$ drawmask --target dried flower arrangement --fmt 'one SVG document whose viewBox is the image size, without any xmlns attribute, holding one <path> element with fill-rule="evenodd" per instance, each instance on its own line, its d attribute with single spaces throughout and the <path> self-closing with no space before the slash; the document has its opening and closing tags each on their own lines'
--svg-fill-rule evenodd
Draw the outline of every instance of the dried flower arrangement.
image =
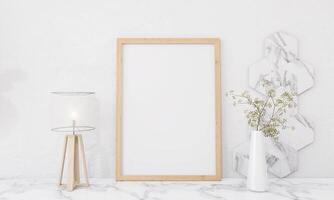
<svg viewBox="0 0 334 200">
<path fill-rule="evenodd" d="M 239 105 L 246 105 L 248 108 L 244 110 L 244 114 L 245 114 L 248 121 L 248 125 L 256 131 L 260 131 L 267 137 L 277 138 L 280 132 L 280 129 L 284 129 L 288 128 L 295 129 L 291 126 L 287 126 L 287 121 L 288 109 L 293 108 L 297 106 L 295 100 L 296 95 L 294 92 L 286 91 L 279 93 L 272 83 L 268 81 L 262 81 L 261 84 L 265 88 L 266 94 L 261 97 L 252 97 L 247 90 L 241 93 L 236 93 L 232 90 L 226 93 L 226 96 L 232 100 L 234 106 Z"/>
</svg>

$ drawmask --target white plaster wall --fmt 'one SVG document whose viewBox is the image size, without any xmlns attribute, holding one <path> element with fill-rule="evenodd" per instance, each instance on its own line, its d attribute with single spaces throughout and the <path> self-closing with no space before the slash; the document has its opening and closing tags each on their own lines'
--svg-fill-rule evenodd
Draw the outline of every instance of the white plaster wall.
<svg viewBox="0 0 334 200">
<path fill-rule="evenodd" d="M 100 105 L 98 130 L 92 135 L 85 137 L 90 177 L 114 177 L 115 67 L 115 42 L 117 37 L 220 37 L 222 41 L 222 82 L 223 92 L 229 89 L 241 90 L 247 87 L 247 66 L 261 57 L 263 38 L 274 31 L 284 30 L 298 37 L 301 43 L 300 56 L 314 66 L 316 71 L 316 86 L 300 98 L 300 108 L 302 113 L 315 124 L 316 138 L 315 143 L 300 152 L 300 169 L 292 177 L 334 177 L 334 108 L 333 104 L 334 74 L 334 1 L 328 0 L 216 0 L 191 1 L 187 0 L 132 0 L 56 0 L 0 0 L 0 174 L 1 178 L 16 177 L 37 178 L 58 176 L 60 153 L 63 137 L 49 132 L 49 92 L 56 90 L 96 90 Z M 232 170 L 232 148 L 246 139 L 247 126 L 241 114 L 223 98 L 223 173 L 226 178 L 239 176 Z"/>
</svg>

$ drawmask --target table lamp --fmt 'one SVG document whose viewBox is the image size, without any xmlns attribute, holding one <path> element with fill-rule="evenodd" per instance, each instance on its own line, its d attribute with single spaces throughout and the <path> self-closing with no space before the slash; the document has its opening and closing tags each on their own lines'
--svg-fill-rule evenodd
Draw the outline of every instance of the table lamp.
<svg viewBox="0 0 334 200">
<path fill-rule="evenodd" d="M 58 185 L 65 188 L 71 192 L 76 186 L 89 186 L 84 148 L 82 137 L 82 133 L 94 131 L 95 127 L 94 126 L 96 119 L 94 119 L 96 110 L 96 100 L 94 92 L 51 92 L 52 96 L 52 103 L 51 107 L 52 111 L 52 132 L 65 133 L 65 138 L 61 162 L 60 176 Z M 67 185 L 63 184 L 64 165 L 67 158 L 68 160 L 68 176 Z M 84 183 L 80 183 L 80 157 L 81 157 L 83 168 L 83 174 L 85 179 Z"/>
</svg>

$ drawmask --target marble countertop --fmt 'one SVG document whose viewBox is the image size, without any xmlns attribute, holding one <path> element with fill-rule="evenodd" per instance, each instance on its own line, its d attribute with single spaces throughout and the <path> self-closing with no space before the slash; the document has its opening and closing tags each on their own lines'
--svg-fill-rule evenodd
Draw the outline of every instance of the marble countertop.
<svg viewBox="0 0 334 200">
<path fill-rule="evenodd" d="M 220 199 L 227 200 L 317 200 L 334 200 L 334 179 L 270 179 L 269 191 L 263 193 L 249 192 L 245 187 L 245 179 L 225 179 L 219 182 L 116 182 L 111 179 L 92 179 L 90 188 L 79 188 L 71 192 L 63 190 L 56 186 L 56 180 L 0 179 L 0 200 L 36 200 L 40 199 L 47 200 L 57 200 L 61 199 L 68 200 L 98 200 L 102 199 L 119 200 L 211 200 L 216 200 Z"/>
</svg>

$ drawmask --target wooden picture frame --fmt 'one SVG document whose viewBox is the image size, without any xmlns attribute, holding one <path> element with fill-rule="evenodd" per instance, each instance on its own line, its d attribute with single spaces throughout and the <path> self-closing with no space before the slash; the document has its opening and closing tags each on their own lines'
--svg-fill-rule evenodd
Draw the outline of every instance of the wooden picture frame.
<svg viewBox="0 0 334 200">
<path fill-rule="evenodd" d="M 117 73 L 116 100 L 116 180 L 119 181 L 217 181 L 222 179 L 222 144 L 221 121 L 221 55 L 220 38 L 119 38 L 117 41 Z M 186 175 L 178 174 L 177 175 L 171 174 L 132 174 L 128 175 L 123 173 L 123 136 L 122 130 L 124 125 L 123 122 L 123 86 L 124 82 L 123 78 L 124 46 L 127 45 L 212 45 L 214 54 L 213 57 L 215 61 L 212 61 L 214 69 L 213 68 L 214 76 L 212 79 L 214 87 L 212 90 L 214 91 L 213 104 L 214 109 L 213 113 L 214 124 L 212 130 L 214 130 L 213 136 L 215 139 L 215 143 L 213 149 L 215 162 L 214 167 L 214 173 L 209 175 L 205 174 L 184 174 Z"/>
</svg>

